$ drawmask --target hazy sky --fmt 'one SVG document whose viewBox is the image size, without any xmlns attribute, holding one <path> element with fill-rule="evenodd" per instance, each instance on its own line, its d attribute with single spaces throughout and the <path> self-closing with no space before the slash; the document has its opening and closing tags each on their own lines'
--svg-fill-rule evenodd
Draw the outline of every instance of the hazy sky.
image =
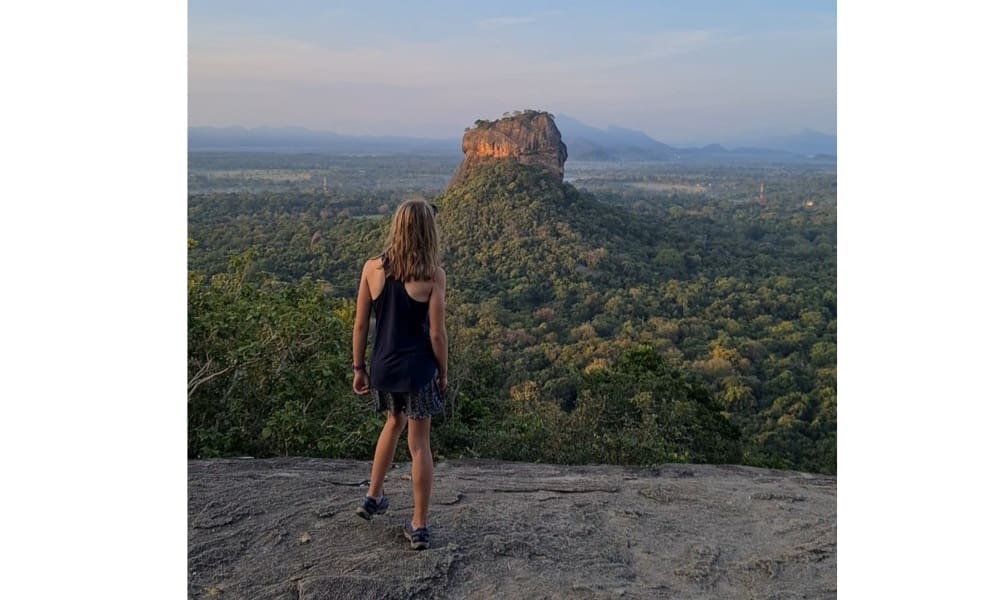
<svg viewBox="0 0 1000 600">
<path fill-rule="evenodd" d="M 755 132 L 793 133 L 805 128 L 836 133 L 836 5 L 834 1 L 546 2 L 370 1 L 349 3 L 326 0 L 191 0 L 189 7 L 189 125 L 294 126 L 351 134 L 457 137 L 478 118 L 496 118 L 506 111 L 530 108 L 565 114 L 598 128 L 612 125 L 641 130 L 665 143 L 724 142 Z"/>
</svg>

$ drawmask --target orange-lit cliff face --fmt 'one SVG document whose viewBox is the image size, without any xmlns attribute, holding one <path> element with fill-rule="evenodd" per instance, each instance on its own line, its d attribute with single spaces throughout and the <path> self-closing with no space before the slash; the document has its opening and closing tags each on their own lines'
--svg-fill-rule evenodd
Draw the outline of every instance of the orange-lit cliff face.
<svg viewBox="0 0 1000 600">
<path fill-rule="evenodd" d="M 567 150 L 552 116 L 544 112 L 528 111 L 495 121 L 477 121 L 477 126 L 468 130 L 463 137 L 462 148 L 465 158 L 450 185 L 457 185 L 464 181 L 472 167 L 494 160 L 514 158 L 523 164 L 541 166 L 562 181 Z"/>
</svg>

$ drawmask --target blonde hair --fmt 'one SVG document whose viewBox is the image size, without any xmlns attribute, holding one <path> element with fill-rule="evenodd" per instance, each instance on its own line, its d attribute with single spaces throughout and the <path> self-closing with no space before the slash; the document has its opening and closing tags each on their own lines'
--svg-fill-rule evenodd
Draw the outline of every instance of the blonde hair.
<svg viewBox="0 0 1000 600">
<path fill-rule="evenodd" d="M 404 282 L 414 280 L 432 280 L 440 263 L 438 237 L 434 211 L 431 205 L 423 199 L 406 200 L 398 207 L 393 216 L 384 252 L 386 275 Z"/>
</svg>

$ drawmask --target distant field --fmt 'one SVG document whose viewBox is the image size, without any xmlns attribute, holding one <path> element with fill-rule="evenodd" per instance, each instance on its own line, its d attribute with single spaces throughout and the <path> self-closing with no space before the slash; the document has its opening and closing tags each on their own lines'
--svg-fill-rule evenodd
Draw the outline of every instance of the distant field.
<svg viewBox="0 0 1000 600">
<path fill-rule="evenodd" d="M 356 156 L 316 153 L 296 154 L 236 152 L 219 153 L 207 152 L 191 152 L 189 156 L 188 191 L 192 194 L 279 192 L 310 193 L 327 190 L 333 193 L 367 195 L 375 191 L 392 191 L 427 194 L 439 194 L 453 175 L 460 161 L 452 156 L 381 156 Z"/>
<path fill-rule="evenodd" d="M 709 190 L 706 186 L 695 184 L 668 183 L 654 182 L 630 182 L 625 185 L 643 190 L 656 191 L 674 192 L 697 193 L 704 193 Z"/>
<path fill-rule="evenodd" d="M 312 177 L 311 173 L 298 170 L 284 169 L 250 169 L 246 170 L 219 170 L 215 171 L 207 170 L 199 170 L 198 174 L 214 179 L 238 179 L 272 181 L 309 181 Z"/>
</svg>

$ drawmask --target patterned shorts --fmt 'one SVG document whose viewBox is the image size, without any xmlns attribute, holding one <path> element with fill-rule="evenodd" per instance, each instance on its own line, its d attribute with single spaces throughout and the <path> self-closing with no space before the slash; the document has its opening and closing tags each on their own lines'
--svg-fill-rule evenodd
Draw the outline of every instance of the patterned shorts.
<svg viewBox="0 0 1000 600">
<path fill-rule="evenodd" d="M 437 377 L 436 372 L 434 377 L 418 392 L 390 392 L 382 391 L 372 388 L 371 392 L 374 402 L 376 412 L 383 413 L 387 411 L 397 414 L 401 412 L 414 419 L 424 419 L 443 412 L 444 406 L 444 400 L 436 381 Z"/>
</svg>

